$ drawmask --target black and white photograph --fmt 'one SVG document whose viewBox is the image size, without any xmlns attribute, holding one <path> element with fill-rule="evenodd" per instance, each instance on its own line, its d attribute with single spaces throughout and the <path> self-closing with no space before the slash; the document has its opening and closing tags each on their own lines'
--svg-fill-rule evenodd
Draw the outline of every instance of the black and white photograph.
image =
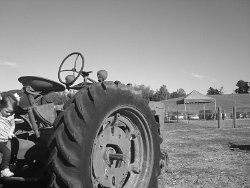
<svg viewBox="0 0 250 188">
<path fill-rule="evenodd" d="M 250 188 L 250 0 L 20 0 L 0 0 L 0 188 L 230 188 Z"/>
</svg>

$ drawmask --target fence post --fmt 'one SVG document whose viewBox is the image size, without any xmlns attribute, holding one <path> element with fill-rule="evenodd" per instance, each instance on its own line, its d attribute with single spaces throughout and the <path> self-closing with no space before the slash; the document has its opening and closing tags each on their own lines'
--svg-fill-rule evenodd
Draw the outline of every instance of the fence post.
<svg viewBox="0 0 250 188">
<path fill-rule="evenodd" d="M 237 127 L 236 118 L 236 106 L 234 106 L 233 109 L 233 128 L 236 128 Z"/>
<path fill-rule="evenodd" d="M 222 127 L 221 126 L 221 107 L 218 107 L 218 116 L 217 114 L 218 118 L 218 128 Z"/>
</svg>

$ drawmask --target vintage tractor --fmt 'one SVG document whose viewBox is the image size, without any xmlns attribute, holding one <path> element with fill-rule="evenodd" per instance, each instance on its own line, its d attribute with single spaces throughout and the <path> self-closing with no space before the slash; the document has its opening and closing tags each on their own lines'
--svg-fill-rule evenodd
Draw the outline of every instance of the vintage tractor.
<svg viewBox="0 0 250 188">
<path fill-rule="evenodd" d="M 0 179 L 2 187 L 32 187 L 77 188 L 157 188 L 157 178 L 161 171 L 160 166 L 164 165 L 160 148 L 161 139 L 159 125 L 156 121 L 149 107 L 142 98 L 141 94 L 127 86 L 118 82 L 107 81 L 107 72 L 103 70 L 97 72 L 98 81 L 89 78 L 90 72 L 83 71 L 84 59 L 82 53 L 74 52 L 65 57 L 59 68 L 58 78 L 61 83 L 40 77 L 32 76 L 23 76 L 18 79 L 22 84 L 23 95 L 20 102 L 20 106 L 16 114 L 16 137 L 12 141 L 12 150 L 11 169 L 16 173 L 14 177 Z M 52 101 L 46 100 L 46 96 L 54 92 L 64 92 L 65 89 L 76 91 L 63 105 L 57 105 Z M 80 77 L 84 78 L 80 83 L 76 84 Z M 65 68 L 68 64 L 72 68 Z M 62 77 L 66 72 L 66 77 Z"/>
</svg>

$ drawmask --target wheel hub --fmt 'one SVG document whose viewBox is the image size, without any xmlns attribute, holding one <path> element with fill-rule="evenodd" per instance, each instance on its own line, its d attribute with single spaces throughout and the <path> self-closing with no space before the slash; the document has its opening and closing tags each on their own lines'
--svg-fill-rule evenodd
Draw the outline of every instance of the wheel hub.
<svg viewBox="0 0 250 188">
<path fill-rule="evenodd" d="M 118 126 L 113 125 L 111 126 L 107 126 L 96 139 L 94 146 L 94 150 L 93 167 L 96 181 L 102 185 L 106 187 L 111 187 L 115 186 L 117 187 L 121 187 L 126 177 L 129 166 L 130 158 L 129 153 L 130 155 L 130 140 L 126 137 L 126 133 Z"/>
</svg>

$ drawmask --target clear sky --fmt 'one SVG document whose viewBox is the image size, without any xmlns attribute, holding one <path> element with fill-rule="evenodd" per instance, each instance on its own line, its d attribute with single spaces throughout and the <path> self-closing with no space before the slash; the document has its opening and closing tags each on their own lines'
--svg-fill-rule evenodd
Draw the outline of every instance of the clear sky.
<svg viewBox="0 0 250 188">
<path fill-rule="evenodd" d="M 101 69 L 106 69 L 109 74 L 108 80 L 119 80 L 123 83 L 144 84 L 154 90 L 159 89 L 162 84 L 166 85 L 169 92 L 173 92 L 182 87 L 188 93 L 195 89 L 205 95 L 209 87 L 220 89 L 223 85 L 225 93 L 232 93 L 238 80 L 250 81 L 250 0 L 98 0 L 7 0 L 0 0 L 0 91 L 6 91 L 12 89 L 21 89 L 22 85 L 18 81 L 19 76 L 30 75 L 45 77 L 57 81 L 57 72 L 61 62 L 68 53 L 79 51 L 85 56 L 85 71 L 93 71 L 92 78 L 96 79 L 96 72 Z"/>
</svg>

